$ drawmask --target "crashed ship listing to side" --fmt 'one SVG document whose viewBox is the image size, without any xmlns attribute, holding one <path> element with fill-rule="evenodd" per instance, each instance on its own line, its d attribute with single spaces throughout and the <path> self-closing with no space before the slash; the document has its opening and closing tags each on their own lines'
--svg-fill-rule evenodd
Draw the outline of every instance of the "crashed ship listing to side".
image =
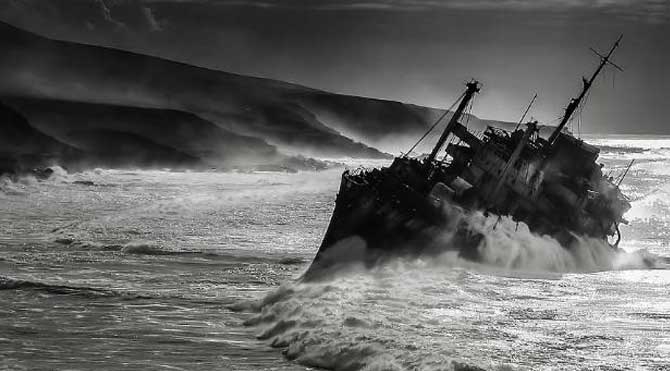
<svg viewBox="0 0 670 371">
<path fill-rule="evenodd" d="M 445 241 L 435 239 L 435 230 L 451 225 L 455 231 L 450 244 L 463 257 L 476 260 L 482 235 L 470 229 L 465 221 L 446 211 L 451 205 L 465 213 L 476 211 L 510 217 L 515 221 L 525 223 L 534 234 L 551 236 L 568 250 L 576 241 L 576 236 L 600 239 L 616 248 L 620 239 L 619 224 L 626 222 L 622 215 L 631 207 L 627 199 L 613 180 L 602 173 L 602 165 L 595 163 L 600 150 L 562 130 L 572 117 L 603 67 L 610 63 L 610 57 L 619 44 L 620 37 L 605 56 L 599 54 L 601 62 L 589 80 L 584 79 L 581 93 L 570 101 L 559 124 L 547 139 L 541 138 L 536 123 L 530 122 L 523 128 L 510 132 L 489 126 L 480 137 L 472 133 L 459 122 L 474 96 L 481 88 L 477 81 L 469 82 L 450 120 L 430 154 L 422 159 L 406 156 L 396 157 L 389 167 L 358 172 L 347 171 L 343 173 L 335 208 L 322 243 L 305 277 L 311 276 L 344 260 L 361 260 L 369 265 L 390 254 L 419 254 L 444 247 Z M 450 137 L 444 158 L 437 157 Z"/>
</svg>

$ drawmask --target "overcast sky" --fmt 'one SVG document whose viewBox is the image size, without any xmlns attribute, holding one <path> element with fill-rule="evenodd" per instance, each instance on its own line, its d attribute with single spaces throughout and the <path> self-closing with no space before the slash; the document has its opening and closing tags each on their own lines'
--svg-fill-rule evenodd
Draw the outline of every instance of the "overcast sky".
<svg viewBox="0 0 670 371">
<path fill-rule="evenodd" d="M 472 111 L 480 117 L 516 121 L 535 92 L 540 95 L 531 115 L 543 122 L 550 122 L 560 116 L 570 97 L 578 95 L 581 76 L 591 74 L 599 59 L 588 50 L 589 46 L 605 52 L 622 32 L 625 37 L 613 60 L 626 70 L 622 73 L 608 68 L 597 83 L 581 116 L 581 132 L 644 133 L 670 133 L 670 0 L 282 0 L 243 1 L 203 0 L 0 0 L 0 19 L 50 37 L 117 47 L 226 71 L 284 80 L 330 91 L 396 100 L 437 107 L 448 107 L 464 88 L 463 83 L 473 76 L 483 82 L 484 87 Z"/>
</svg>

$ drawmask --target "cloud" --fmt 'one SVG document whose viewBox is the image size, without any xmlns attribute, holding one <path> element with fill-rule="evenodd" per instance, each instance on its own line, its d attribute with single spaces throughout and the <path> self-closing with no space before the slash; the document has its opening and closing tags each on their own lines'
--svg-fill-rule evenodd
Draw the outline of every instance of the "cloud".
<svg viewBox="0 0 670 371">
<path fill-rule="evenodd" d="M 549 11 L 555 12 L 572 11 L 598 12 L 618 16 L 632 18 L 643 21 L 657 22 L 670 21 L 670 1 L 666 0 L 252 0 L 248 1 L 232 0 L 146 0 L 155 3 L 198 3 L 225 6 L 239 6 L 265 8 L 282 8 L 305 9 L 329 11 L 358 11 L 362 10 L 377 11 L 426 11 L 450 9 L 469 10 Z"/>
<path fill-rule="evenodd" d="M 98 5 L 99 16 L 114 27 L 118 29 L 123 29 L 127 28 L 125 24 L 113 18 L 109 9 L 106 4 L 103 0 L 94 0 L 94 4 Z M 87 21 L 90 22 L 92 21 Z M 92 24 L 94 23 L 89 23 Z"/>
<path fill-rule="evenodd" d="M 42 28 L 64 32 L 68 30 L 72 32 L 84 30 L 90 32 L 115 32 L 132 34 L 136 32 L 151 31 L 161 31 L 166 21 L 157 18 L 150 3 L 142 0 L 52 0 L 48 1 L 40 0 L 7 0 L 7 6 L 0 7 L 0 18 L 19 26 L 33 25 L 28 28 Z"/>
<path fill-rule="evenodd" d="M 96 0 L 107 5 L 111 17 L 121 22 L 130 30 L 136 32 L 150 31 L 151 32 L 162 31 L 165 20 L 158 20 L 150 4 L 142 0 Z"/>
<path fill-rule="evenodd" d="M 148 26 L 151 31 L 161 31 L 162 29 L 162 25 L 158 22 L 154 16 L 152 9 L 147 6 L 143 7 L 142 8 L 142 12 L 144 16 Z"/>
</svg>

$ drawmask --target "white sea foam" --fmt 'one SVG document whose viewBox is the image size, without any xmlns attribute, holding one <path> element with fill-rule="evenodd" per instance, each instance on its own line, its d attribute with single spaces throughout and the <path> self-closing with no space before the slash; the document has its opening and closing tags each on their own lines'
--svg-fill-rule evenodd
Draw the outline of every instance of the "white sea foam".
<svg viewBox="0 0 670 371">
<path fill-rule="evenodd" d="M 20 182 L 17 182 L 8 176 L 2 175 L 0 178 L 0 192 L 11 196 L 25 195 L 27 192 L 25 185 Z"/>
<path fill-rule="evenodd" d="M 648 268 L 653 262 L 654 256 L 644 252 L 628 252 L 611 248 L 606 242 L 591 238 L 577 237 L 577 242 L 569 249 L 562 247 L 556 240 L 549 236 L 542 236 L 532 233 L 524 223 L 517 223 L 508 217 L 486 216 L 479 212 L 475 212 L 468 217 L 469 225 L 484 236 L 483 241 L 478 248 L 482 263 L 507 269 L 536 272 L 592 272 L 608 270 Z"/>
<path fill-rule="evenodd" d="M 357 265 L 341 270 L 329 280 L 315 283 L 288 283 L 256 303 L 241 305 L 236 308 L 258 311 L 246 323 L 258 328 L 258 337 L 275 347 L 283 348 L 286 357 L 307 366 L 338 370 L 480 370 L 507 370 L 524 369 L 517 365 L 479 358 L 479 353 L 515 348 L 544 354 L 549 339 L 539 330 L 514 323 L 518 317 L 555 319 L 566 304 L 560 292 L 546 293 L 548 282 L 562 282 L 565 275 L 648 268 L 657 257 L 643 251 L 629 252 L 613 249 L 603 241 L 581 238 L 571 250 L 565 249 L 554 238 L 532 234 L 524 223 L 517 224 L 509 218 L 474 213 L 464 216 L 472 229 L 484 235 L 479 251 L 482 262 L 474 262 L 460 258 L 452 246 L 445 246 L 445 252 L 436 256 L 417 258 L 396 258 L 370 269 Z M 536 301 L 534 310 L 516 309 L 516 300 L 521 302 Z M 482 322 L 491 324 L 482 328 Z"/>
</svg>

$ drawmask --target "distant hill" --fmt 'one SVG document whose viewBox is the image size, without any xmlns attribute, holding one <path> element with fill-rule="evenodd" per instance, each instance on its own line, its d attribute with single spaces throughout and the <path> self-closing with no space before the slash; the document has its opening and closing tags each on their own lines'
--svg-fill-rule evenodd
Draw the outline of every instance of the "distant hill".
<svg viewBox="0 0 670 371">
<path fill-rule="evenodd" d="M 276 148 L 256 138 L 242 136 L 226 130 L 191 113 L 173 110 L 57 100 L 40 98 L 14 97 L 5 97 L 4 101 L 22 113 L 30 121 L 31 125 L 47 135 L 80 148 L 90 147 L 82 133 L 109 132 L 125 133 L 155 144 L 171 148 L 195 158 L 203 159 L 213 164 L 217 163 L 234 164 L 244 161 L 259 163 L 270 161 L 278 154 Z M 119 150 L 123 150 L 122 143 L 118 142 Z"/>
<path fill-rule="evenodd" d="M 98 166 L 117 167 L 170 168 L 210 168 L 229 169 L 236 168 L 251 169 L 255 168 L 272 169 L 319 169 L 325 165 L 318 162 L 282 154 L 274 147 L 261 140 L 232 133 L 190 113 L 180 111 L 55 100 L 40 98 L 14 97 L 4 97 L 4 104 L 0 104 L 0 145 L 3 149 L 0 154 L 1 172 L 26 170 L 33 167 L 60 164 L 74 168 Z"/>
<path fill-rule="evenodd" d="M 39 165 L 74 161 L 82 158 L 83 153 L 75 148 L 46 135 L 30 125 L 23 115 L 0 101 L 0 173 L 26 170 Z"/>
<path fill-rule="evenodd" d="M 386 100 L 335 94 L 279 81 L 233 74 L 189 65 L 155 57 L 109 48 L 48 39 L 0 22 L 0 47 L 4 51 L 0 61 L 0 96 L 25 116 L 35 128 L 65 144 L 83 148 L 97 137 L 96 132 L 114 133 L 111 138 L 145 157 L 155 151 L 154 157 L 164 157 L 187 162 L 188 158 L 214 166 L 224 167 L 245 162 L 275 164 L 297 155 L 317 157 L 387 158 L 412 144 L 442 114 L 441 110 Z M 469 116 L 469 127 L 477 128 L 491 122 Z M 178 151 L 169 156 L 164 152 L 169 149 Z M 140 151 L 141 145 L 146 145 L 148 150 Z"/>
<path fill-rule="evenodd" d="M 181 110 L 196 114 L 215 123 L 222 128 L 244 135 L 257 137 L 291 153 L 303 153 L 326 157 L 340 156 L 382 158 L 384 154 L 364 144 L 355 142 L 323 124 L 308 110 L 289 97 L 295 92 L 307 93 L 310 89 L 277 81 L 241 76 L 192 66 L 149 56 L 108 48 L 51 40 L 26 32 L 4 23 L 0 23 L 0 46 L 4 54 L 0 61 L 0 94 L 127 106 Z"/>
</svg>

